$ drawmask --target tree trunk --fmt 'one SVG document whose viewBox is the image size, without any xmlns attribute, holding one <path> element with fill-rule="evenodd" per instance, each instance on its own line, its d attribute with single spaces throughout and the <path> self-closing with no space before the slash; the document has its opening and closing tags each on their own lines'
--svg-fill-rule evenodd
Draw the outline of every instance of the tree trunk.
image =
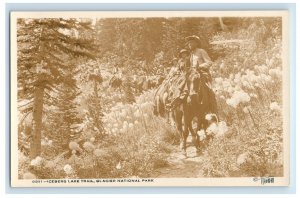
<svg viewBox="0 0 300 198">
<path fill-rule="evenodd" d="M 224 23 L 222 17 L 219 17 L 219 23 L 222 31 L 227 30 L 227 27 Z"/>
<path fill-rule="evenodd" d="M 95 113 L 93 113 L 94 122 L 96 127 L 99 131 L 99 133 L 102 137 L 102 133 L 103 129 L 101 122 L 100 124 L 101 116 L 99 114 L 99 110 L 95 110 L 97 111 L 91 111 Z M 94 82 L 94 96 L 95 96 L 94 101 L 94 103 L 95 101 L 94 106 L 96 106 L 96 107 L 101 109 L 100 98 L 99 99 L 98 88 L 98 83 L 95 79 Z"/>
<path fill-rule="evenodd" d="M 98 98 L 98 88 L 96 78 L 94 81 L 94 92 L 96 97 Z"/>
<path fill-rule="evenodd" d="M 41 135 L 42 125 L 43 107 L 44 89 L 42 86 L 38 85 L 35 89 L 34 94 L 33 114 L 32 129 L 31 135 L 30 152 L 30 158 L 33 159 L 40 155 L 41 153 Z"/>
</svg>

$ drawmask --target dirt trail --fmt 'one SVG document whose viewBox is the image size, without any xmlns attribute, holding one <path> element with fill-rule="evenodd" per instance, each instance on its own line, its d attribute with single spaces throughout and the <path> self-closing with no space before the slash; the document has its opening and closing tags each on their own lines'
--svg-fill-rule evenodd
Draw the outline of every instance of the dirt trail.
<svg viewBox="0 0 300 198">
<path fill-rule="evenodd" d="M 189 137 L 187 143 L 188 146 L 187 151 L 187 156 L 186 156 L 180 151 L 179 146 L 174 147 L 174 152 L 170 154 L 170 155 L 167 160 L 168 161 L 168 165 L 169 166 L 158 169 L 154 175 L 155 178 L 194 178 L 203 177 L 202 170 L 202 165 L 204 157 L 204 153 L 200 155 L 196 153 L 196 149 L 195 148 L 191 143 L 191 137 Z"/>
</svg>

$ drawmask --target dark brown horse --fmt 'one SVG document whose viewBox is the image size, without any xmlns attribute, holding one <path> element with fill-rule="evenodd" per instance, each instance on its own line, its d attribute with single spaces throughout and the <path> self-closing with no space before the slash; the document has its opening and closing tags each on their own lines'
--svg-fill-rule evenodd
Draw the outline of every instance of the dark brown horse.
<svg viewBox="0 0 300 198">
<path fill-rule="evenodd" d="M 186 144 L 189 133 L 191 133 L 192 137 L 192 142 L 199 152 L 201 147 L 197 131 L 202 129 L 206 129 L 208 125 L 208 121 L 204 118 L 207 113 L 211 113 L 211 103 L 209 94 L 211 94 L 209 89 L 206 84 L 206 80 L 196 69 L 192 68 L 185 74 L 181 74 L 181 76 L 170 82 L 163 82 L 161 86 L 157 90 L 155 96 L 155 104 L 154 113 L 161 116 L 165 117 L 170 118 L 170 116 L 175 120 L 176 127 L 180 134 L 180 147 L 186 155 Z M 166 103 L 169 103 L 168 99 L 171 97 L 170 95 L 174 94 L 171 90 L 172 83 L 176 84 L 176 79 L 179 83 L 177 85 L 182 85 L 182 81 L 183 77 L 185 79 L 185 83 L 184 88 L 180 87 L 181 91 L 184 89 L 186 90 L 186 96 L 169 109 L 172 112 L 169 112 L 167 106 L 166 108 Z M 197 127 L 195 130 L 193 127 L 193 120 L 196 120 Z M 177 94 L 174 95 L 178 96 Z"/>
<path fill-rule="evenodd" d="M 203 78 L 202 79 L 199 72 L 192 68 L 187 75 L 186 84 L 188 91 L 187 97 L 178 105 L 174 109 L 173 107 L 173 112 L 175 116 L 175 120 L 177 129 L 180 133 L 180 138 L 181 140 L 180 147 L 186 155 L 186 144 L 189 133 L 191 133 L 192 137 L 192 141 L 198 152 L 200 152 L 200 144 L 199 137 L 196 132 L 202 129 L 206 130 L 208 126 L 208 122 L 205 118 L 205 114 L 210 113 L 211 102 L 209 98 L 210 91 L 206 85 Z M 197 127 L 195 131 L 192 125 L 194 119 L 196 119 Z"/>
</svg>

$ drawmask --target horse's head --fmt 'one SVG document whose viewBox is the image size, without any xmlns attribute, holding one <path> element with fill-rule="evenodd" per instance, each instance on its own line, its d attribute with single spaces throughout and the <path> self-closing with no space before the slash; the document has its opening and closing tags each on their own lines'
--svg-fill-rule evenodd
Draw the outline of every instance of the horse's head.
<svg viewBox="0 0 300 198">
<path fill-rule="evenodd" d="M 193 100 L 198 98 L 200 87 L 200 75 L 196 70 L 192 69 L 188 78 L 189 94 L 189 96 L 191 100 L 192 102 Z"/>
</svg>

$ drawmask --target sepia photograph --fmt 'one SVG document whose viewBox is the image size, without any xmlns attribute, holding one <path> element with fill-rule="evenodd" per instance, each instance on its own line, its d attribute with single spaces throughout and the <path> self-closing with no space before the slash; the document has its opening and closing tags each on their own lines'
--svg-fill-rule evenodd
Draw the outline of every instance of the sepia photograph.
<svg viewBox="0 0 300 198">
<path fill-rule="evenodd" d="M 290 92 L 289 79 L 289 11 L 277 11 L 143 11 L 77 12 L 12 12 L 10 18 L 11 90 L 11 187 L 62 187 L 143 186 L 289 186 Z"/>
</svg>

